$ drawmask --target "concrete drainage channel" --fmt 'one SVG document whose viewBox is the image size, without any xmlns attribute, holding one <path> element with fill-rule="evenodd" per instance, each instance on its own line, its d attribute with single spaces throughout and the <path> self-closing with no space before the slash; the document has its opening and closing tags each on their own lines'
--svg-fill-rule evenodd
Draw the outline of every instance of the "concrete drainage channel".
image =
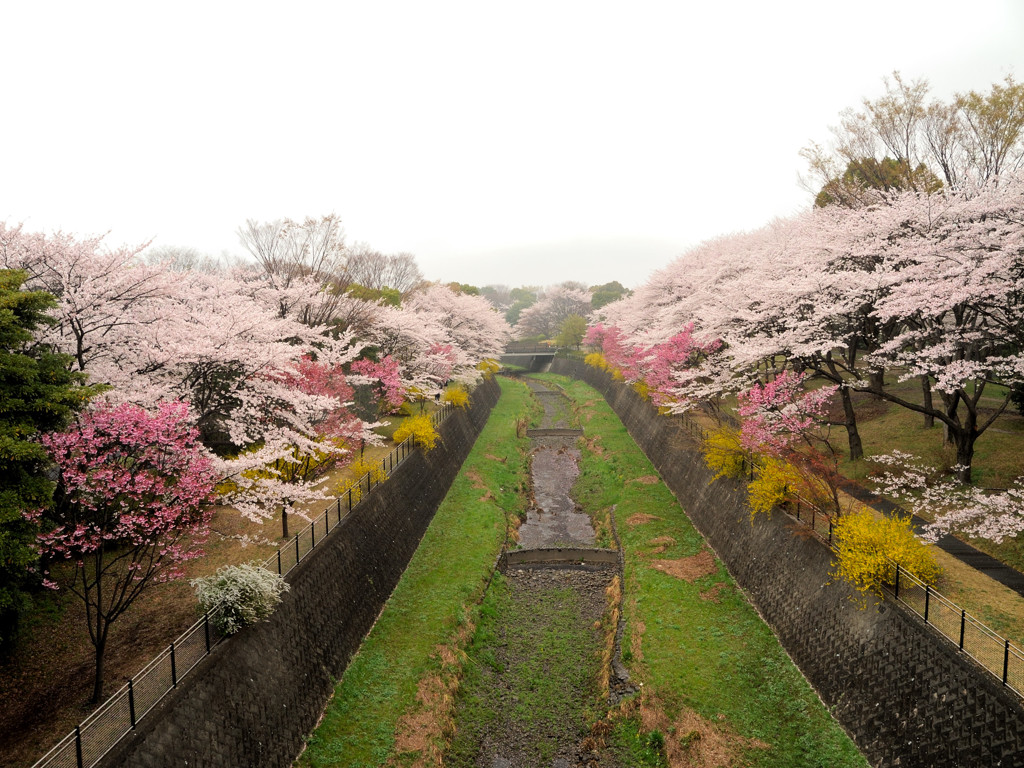
<svg viewBox="0 0 1024 768">
<path fill-rule="evenodd" d="M 593 755 L 584 747 L 587 738 L 586 709 L 594 699 L 597 658 L 610 666 L 607 679 L 610 704 L 634 690 L 619 659 L 620 611 L 610 611 L 608 595 L 617 593 L 612 584 L 622 584 L 622 566 L 620 550 L 595 548 L 595 532 L 588 515 L 578 508 L 570 493 L 579 471 L 580 455 L 575 442 L 584 431 L 572 427 L 571 400 L 534 380 L 525 379 L 546 410 L 541 427 L 527 432 L 532 441 L 531 480 L 533 503 L 519 529 L 519 548 L 503 553 L 497 568 L 505 576 L 496 633 L 502 639 L 495 645 L 495 673 L 486 682 L 496 715 L 482 736 L 473 764 L 482 768 L 515 768 L 544 765 L 559 768 L 581 768 L 593 765 Z M 572 646 L 560 655 L 553 651 L 559 644 Z M 614 766 L 606 754 L 600 765 Z M 543 696 L 533 697 L 542 688 Z"/>
</svg>

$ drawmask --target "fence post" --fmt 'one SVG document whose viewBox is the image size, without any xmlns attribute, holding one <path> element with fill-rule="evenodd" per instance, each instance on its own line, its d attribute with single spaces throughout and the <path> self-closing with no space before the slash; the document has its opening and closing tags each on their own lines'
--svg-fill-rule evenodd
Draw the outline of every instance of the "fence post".
<svg viewBox="0 0 1024 768">
<path fill-rule="evenodd" d="M 965 626 L 965 611 L 963 608 L 961 611 L 960 638 L 959 639 L 959 650 L 963 651 L 964 646 Z"/>
<path fill-rule="evenodd" d="M 315 522 L 316 518 L 315 517 L 311 523 L 311 548 L 314 548 L 316 544 L 315 533 Z"/>
<path fill-rule="evenodd" d="M 78 768 L 84 768 L 84 764 L 81 737 L 81 730 L 79 725 L 75 725 L 76 758 Z"/>
<path fill-rule="evenodd" d="M 812 511 L 811 528 L 813 532 L 816 532 L 816 523 L 815 519 L 816 507 L 812 505 Z"/>
<path fill-rule="evenodd" d="M 298 564 L 300 560 L 299 535 L 296 535 L 295 540 L 296 564 Z"/>
<path fill-rule="evenodd" d="M 798 496 L 796 503 L 796 516 L 799 522 L 800 519 L 801 507 L 801 501 L 799 497 Z"/>
<path fill-rule="evenodd" d="M 831 517 L 829 517 L 829 529 L 828 542 L 830 547 L 832 546 L 833 532 L 833 522 Z"/>
<path fill-rule="evenodd" d="M 133 682 L 131 677 L 128 682 L 128 687 L 129 709 L 131 728 L 135 730 L 137 722 L 134 697 Z"/>
<path fill-rule="evenodd" d="M 1008 680 L 1008 671 L 1009 651 L 1010 643 L 1009 639 L 1006 638 L 1004 648 L 1004 659 L 1002 683 L 1005 686 Z"/>
<path fill-rule="evenodd" d="M 900 567 L 897 562 L 896 567 L 895 583 L 894 594 L 897 599 L 899 597 Z"/>
<path fill-rule="evenodd" d="M 350 486 L 348 490 L 348 509 L 350 513 L 352 510 L 352 487 Z"/>
<path fill-rule="evenodd" d="M 282 575 L 281 548 L 279 548 L 277 552 L 277 557 L 278 575 Z"/>
<path fill-rule="evenodd" d="M 177 682 L 176 663 L 174 642 L 172 642 L 170 646 L 171 673 L 172 675 L 172 686 L 176 688 Z"/>
<path fill-rule="evenodd" d="M 204 615 L 204 633 L 205 637 L 206 653 L 209 654 L 211 649 L 210 635 L 209 628 L 209 610 Z"/>
<path fill-rule="evenodd" d="M 930 585 L 926 584 L 925 597 L 925 601 L 924 618 L 926 625 L 928 622 L 929 615 L 930 593 Z"/>
<path fill-rule="evenodd" d="M 340 497 L 336 499 L 337 515 L 338 524 L 340 524 L 342 518 L 341 509 L 341 501 Z"/>
</svg>

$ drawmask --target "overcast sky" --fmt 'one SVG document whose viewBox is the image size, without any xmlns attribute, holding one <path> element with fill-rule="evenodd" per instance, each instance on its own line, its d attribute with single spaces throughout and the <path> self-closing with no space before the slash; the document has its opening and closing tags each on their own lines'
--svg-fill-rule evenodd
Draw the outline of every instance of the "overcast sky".
<svg viewBox="0 0 1024 768">
<path fill-rule="evenodd" d="M 413 252 L 427 278 L 476 284 L 547 285 L 572 278 L 592 285 L 615 279 L 634 287 L 686 248 L 713 236 L 750 228 L 809 206 L 811 197 L 798 186 L 799 150 L 811 140 L 826 142 L 841 110 L 880 94 L 888 72 L 929 79 L 935 97 L 988 86 L 1010 74 L 1024 79 L 1024 3 L 1019 0 L 859 0 L 855 3 L 775 2 L 428 2 L 38 2 L 11 0 L 3 8 L 0 219 L 36 230 L 108 235 L 108 242 L 188 246 L 213 255 L 243 252 L 235 231 L 245 221 L 338 213 L 349 237 L 388 252 Z"/>
</svg>

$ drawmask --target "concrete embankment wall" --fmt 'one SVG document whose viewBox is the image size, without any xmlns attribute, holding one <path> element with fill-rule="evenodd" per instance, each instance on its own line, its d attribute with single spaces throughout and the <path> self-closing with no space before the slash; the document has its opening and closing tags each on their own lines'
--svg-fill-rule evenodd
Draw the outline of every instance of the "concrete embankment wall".
<svg viewBox="0 0 1024 768">
<path fill-rule="evenodd" d="M 226 768 L 290 766 L 318 720 L 335 684 L 389 597 L 501 393 L 493 379 L 474 390 L 471 408 L 457 410 L 440 425 L 441 443 L 427 454 L 417 451 L 395 470 L 389 481 L 378 487 L 292 572 L 290 590 L 270 621 L 245 630 L 219 646 L 123 741 L 104 760 L 100 765 L 157 768 L 176 766 Z"/>
<path fill-rule="evenodd" d="M 830 582 L 831 552 L 780 512 L 751 524 L 743 485 L 723 479 L 713 483 L 696 445 L 677 420 L 661 415 L 629 387 L 613 381 L 608 374 L 576 361 L 557 359 L 551 372 L 581 378 L 601 392 L 700 530 L 832 712 L 874 766 L 974 768 L 1024 765 L 1024 711 L 1017 697 L 904 608 L 891 602 L 859 610 L 846 584 Z"/>
</svg>

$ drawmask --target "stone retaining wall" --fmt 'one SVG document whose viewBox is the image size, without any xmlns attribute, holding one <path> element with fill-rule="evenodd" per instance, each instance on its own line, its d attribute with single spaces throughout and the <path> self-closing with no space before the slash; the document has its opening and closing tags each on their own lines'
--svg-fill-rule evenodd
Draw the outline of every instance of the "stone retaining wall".
<svg viewBox="0 0 1024 768">
<path fill-rule="evenodd" d="M 292 588 L 270 621 L 250 628 L 220 645 L 123 741 L 102 761 L 100 765 L 163 768 L 174 766 L 226 768 L 290 766 L 303 747 L 304 739 L 314 728 L 340 676 L 386 602 L 487 419 L 501 391 L 493 379 L 474 390 L 471 408 L 454 412 L 440 427 L 441 443 L 427 454 L 417 451 L 395 470 L 390 480 L 377 488 L 302 562 L 289 579 Z"/>
<path fill-rule="evenodd" d="M 602 393 L 705 537 L 821 697 L 873 766 L 988 768 L 995 766 L 1024 766 L 1024 712 L 1019 699 L 909 611 L 891 602 L 861 611 L 851 599 L 851 590 L 844 584 L 830 582 L 831 552 L 780 512 L 751 524 L 742 484 L 724 480 L 713 483 L 694 442 L 677 420 L 662 416 L 629 387 L 613 381 L 608 374 L 573 360 L 557 359 L 551 371 L 585 380 Z"/>
</svg>

